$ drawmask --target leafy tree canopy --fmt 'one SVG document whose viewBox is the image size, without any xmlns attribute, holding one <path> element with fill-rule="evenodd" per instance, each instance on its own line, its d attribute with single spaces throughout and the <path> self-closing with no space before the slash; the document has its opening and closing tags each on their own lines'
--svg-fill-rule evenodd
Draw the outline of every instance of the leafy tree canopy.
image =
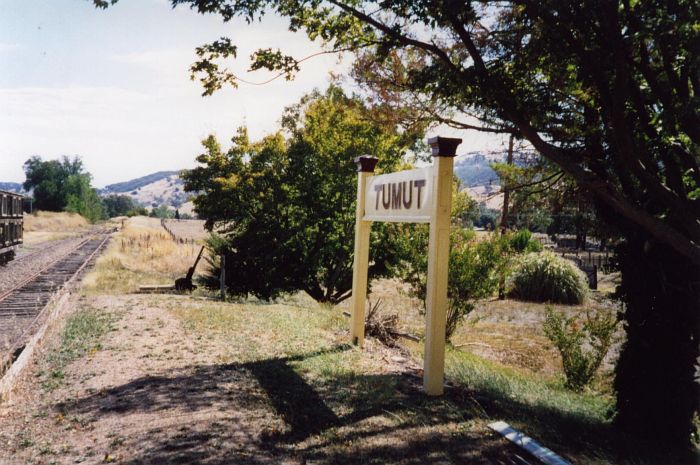
<svg viewBox="0 0 700 465">
<path fill-rule="evenodd" d="M 367 110 L 358 99 L 346 96 L 341 89 L 332 86 L 323 94 L 316 92 L 302 99 L 299 104 L 287 109 L 282 119 L 283 128 L 289 136 L 286 140 L 281 131 L 256 142 L 250 141 L 244 128 L 240 128 L 229 151 L 224 151 L 213 135 L 203 141 L 206 152 L 197 158 L 201 166 L 183 174 L 186 190 L 200 193 L 194 200 L 196 211 L 209 228 L 218 230 L 225 238 L 227 275 L 232 277 L 229 287 L 234 294 L 252 294 L 269 299 L 284 291 L 303 290 L 318 301 L 338 302 L 350 296 L 356 189 L 356 167 L 352 158 L 369 153 L 380 158 L 377 170 L 394 170 L 402 163 L 406 152 L 419 139 L 417 134 L 396 131 L 368 118 Z M 370 276 L 386 274 L 396 252 L 391 239 L 392 225 L 378 225 L 373 229 Z"/>
<path fill-rule="evenodd" d="M 24 163 L 24 168 L 26 179 L 23 185 L 24 189 L 33 191 L 34 205 L 36 209 L 51 211 L 63 211 L 67 204 L 68 188 L 67 183 L 70 176 L 83 174 L 82 161 L 76 157 L 72 159 L 65 156 L 60 160 L 43 161 L 40 156 L 33 156 Z"/>
<path fill-rule="evenodd" d="M 105 215 L 103 204 L 96 191 L 91 186 L 91 175 L 84 171 L 82 160 L 78 157 L 70 158 L 65 156 L 60 160 L 43 161 L 40 157 L 34 156 L 25 162 L 24 167 L 26 178 L 23 186 L 25 190 L 33 190 L 34 204 L 34 209 L 53 211 L 68 211 L 79 213 L 92 222 L 102 219 Z"/>
<path fill-rule="evenodd" d="M 150 217 L 170 219 L 175 217 L 175 211 L 171 209 L 166 205 L 162 204 L 156 207 L 155 207 L 150 211 L 149 215 Z"/>
<path fill-rule="evenodd" d="M 327 0 L 244 1 L 236 0 L 171 0 L 173 6 L 185 4 L 202 13 L 218 13 L 226 22 L 238 16 L 252 23 L 271 11 L 289 18 L 291 31 L 304 31 L 312 39 L 322 41 L 331 52 L 352 50 L 360 55 L 355 76 L 377 91 L 374 96 L 385 105 L 412 102 L 410 113 L 448 120 L 461 127 L 476 127 L 488 131 L 513 132 L 528 140 L 537 151 L 556 164 L 616 215 L 623 226 L 640 228 L 700 266 L 700 168 L 698 161 L 700 139 L 697 88 L 700 83 L 697 62 L 697 5 L 694 1 L 600 2 L 594 0 L 501 2 L 448 0 L 422 1 L 389 0 L 380 2 Z M 202 82 L 207 95 L 227 84 L 236 85 L 239 79 L 224 66 L 223 59 L 236 56 L 237 47 L 226 37 L 196 49 L 200 59 L 191 67 L 192 75 Z M 252 69 L 269 69 L 291 78 L 301 65 L 301 58 L 287 55 L 282 51 L 262 48 L 253 53 Z M 481 121 L 479 125 L 462 123 L 449 117 L 468 113 Z M 115 1 L 95 0 L 96 5 L 102 8 Z"/>
<path fill-rule="evenodd" d="M 132 215 L 138 211 L 140 206 L 133 198 L 127 195 L 109 195 L 104 197 L 103 201 L 105 205 L 107 216 L 111 218 L 119 216 Z"/>
<path fill-rule="evenodd" d="M 575 181 L 592 199 L 607 222 L 616 226 L 625 239 L 620 249 L 628 337 L 617 367 L 618 414 L 615 423 L 647 440 L 647 444 L 665 442 L 668 450 L 687 450 L 700 397 L 693 375 L 700 336 L 697 308 L 700 265 L 700 116 L 697 91 L 700 86 L 698 4 L 693 0 L 563 0 L 466 1 L 462 0 L 280 0 L 171 0 L 172 5 L 189 5 L 198 12 L 219 14 L 226 22 L 237 16 L 252 23 L 271 10 L 289 19 L 289 27 L 323 43 L 328 52 L 353 51 L 357 56 L 354 76 L 369 93 L 378 115 L 408 127 L 415 120 L 445 121 L 457 127 L 516 134 Z M 236 56 L 237 49 L 228 37 L 196 49 L 199 59 L 191 68 L 193 77 L 201 80 L 207 95 L 226 84 L 236 85 L 238 78 L 225 67 L 224 59 Z M 269 69 L 291 79 L 304 59 L 263 47 L 252 54 L 252 69 Z M 117 0 L 92 0 L 99 8 Z M 462 122 L 461 114 L 473 117 Z"/>
</svg>

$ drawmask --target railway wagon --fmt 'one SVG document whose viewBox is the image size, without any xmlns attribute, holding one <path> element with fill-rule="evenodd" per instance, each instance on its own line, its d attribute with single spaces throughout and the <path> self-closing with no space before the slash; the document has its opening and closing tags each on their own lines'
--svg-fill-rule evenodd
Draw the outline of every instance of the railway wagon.
<svg viewBox="0 0 700 465">
<path fill-rule="evenodd" d="M 0 191 L 0 265 L 3 265 L 14 258 L 16 249 L 23 243 L 23 196 L 12 192 Z"/>
</svg>

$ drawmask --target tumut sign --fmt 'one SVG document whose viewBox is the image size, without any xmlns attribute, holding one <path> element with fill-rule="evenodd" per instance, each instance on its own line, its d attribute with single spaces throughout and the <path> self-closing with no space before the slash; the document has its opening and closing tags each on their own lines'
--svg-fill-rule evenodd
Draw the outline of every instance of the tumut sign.
<svg viewBox="0 0 700 465">
<path fill-rule="evenodd" d="M 431 167 L 374 176 L 367 179 L 363 220 L 369 221 L 429 223 L 432 211 L 432 197 L 433 171 Z"/>
<path fill-rule="evenodd" d="M 370 156 L 362 156 L 355 159 L 358 169 L 357 197 L 350 328 L 352 344 L 362 346 L 365 332 L 365 302 L 367 297 L 370 237 L 371 222 L 400 222 L 429 223 L 428 262 L 426 296 L 426 319 L 423 390 L 429 395 L 442 395 L 444 386 L 445 332 L 447 306 L 447 292 L 453 164 L 453 159 L 461 139 L 436 137 L 429 140 L 434 160 L 432 167 L 404 171 L 388 174 L 373 176 L 378 159 Z"/>
</svg>

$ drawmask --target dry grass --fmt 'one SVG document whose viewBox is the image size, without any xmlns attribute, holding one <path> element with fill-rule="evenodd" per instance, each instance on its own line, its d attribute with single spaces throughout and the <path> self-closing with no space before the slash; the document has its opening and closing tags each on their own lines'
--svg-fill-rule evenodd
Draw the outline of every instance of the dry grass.
<svg viewBox="0 0 700 465">
<path fill-rule="evenodd" d="M 87 228 L 89 224 L 87 220 L 79 214 L 66 212 L 53 212 L 38 211 L 24 216 L 24 231 L 29 232 L 68 233 L 81 231 Z"/>
<path fill-rule="evenodd" d="M 123 228 L 113 236 L 107 249 L 97 261 L 94 270 L 84 279 L 84 289 L 90 293 L 110 293 L 114 294 L 136 292 L 140 284 L 172 284 L 176 278 L 184 276 L 193 264 L 200 246 L 192 244 L 180 244 L 172 240 L 162 228 L 158 220 L 141 217 L 136 217 L 124 222 Z M 198 268 L 205 265 L 201 260 Z"/>
<path fill-rule="evenodd" d="M 575 458 L 576 463 L 609 464 L 601 437 L 607 429 L 610 398 L 591 392 L 580 394 L 568 391 L 558 382 L 525 370 L 490 361 L 464 350 L 447 350 L 447 376 L 460 390 L 433 401 L 416 392 L 406 397 L 405 383 L 420 364 L 396 367 L 401 374 L 390 373 L 392 360 L 406 360 L 369 337 L 365 350 L 331 350 L 348 342 L 347 320 L 340 318 L 339 313 L 310 302 L 263 304 L 258 303 L 226 304 L 203 301 L 186 305 L 177 300 L 166 304 L 177 317 L 183 321 L 188 332 L 212 340 L 226 341 L 227 354 L 220 359 L 224 363 L 244 363 L 248 366 L 269 366 L 270 372 L 265 374 L 286 387 L 293 379 L 285 379 L 276 361 L 291 359 L 289 375 L 298 376 L 320 396 L 322 401 L 339 418 L 353 417 L 364 411 L 377 411 L 365 420 L 329 430 L 294 445 L 293 450 L 303 455 L 313 450 L 321 457 L 352 457 L 358 450 L 372 450 L 365 459 L 383 463 L 400 463 L 412 444 L 441 437 L 445 449 L 452 449 L 455 443 L 474 445 L 477 437 L 487 437 L 486 424 L 494 418 L 504 419 L 538 438 L 564 455 Z M 321 416 L 324 411 L 295 392 L 281 402 L 296 415 Z M 421 357 L 423 344 L 409 344 L 417 359 Z M 384 286 L 396 289 L 395 283 L 375 283 L 375 294 Z M 405 304 L 411 300 L 404 295 L 398 299 Z M 445 463 L 451 463 L 447 457 L 441 457 Z"/>
<path fill-rule="evenodd" d="M 204 227 L 204 220 L 184 220 L 166 219 L 165 222 L 166 227 L 178 238 L 182 239 L 195 240 L 201 241 L 205 239 L 209 236 L 209 232 Z"/>
<path fill-rule="evenodd" d="M 558 378 L 562 373 L 561 361 L 557 351 L 545 336 L 542 327 L 545 316 L 545 304 L 526 302 L 509 299 L 504 300 L 490 299 L 477 302 L 475 309 L 459 326 L 451 340 L 454 348 L 475 354 L 489 360 L 550 379 Z M 422 302 L 409 296 L 409 286 L 395 279 L 388 280 L 382 279 L 372 283 L 371 300 L 381 299 L 388 314 L 399 314 L 399 327 L 401 331 L 422 337 L 425 332 L 425 316 L 423 312 Z M 564 305 L 550 305 L 556 310 L 571 315 L 590 310 L 613 312 L 617 310 L 612 302 L 605 300 L 601 294 L 595 294 L 583 305 L 574 306 Z M 611 370 L 615 354 L 614 352 L 607 358 L 603 371 Z"/>
<path fill-rule="evenodd" d="M 485 427 L 496 418 L 506 420 L 578 464 L 612 464 L 607 436 L 610 401 L 594 393 L 576 394 L 565 390 L 529 362 L 498 360 L 509 344 L 519 341 L 537 346 L 545 343 L 538 334 L 545 306 L 512 302 L 484 302 L 455 336 L 455 341 L 477 342 L 497 349 L 483 358 L 468 352 L 479 345 L 447 352 L 447 373 L 454 386 L 442 398 L 429 398 L 420 391 L 421 343 L 411 345 L 416 357 L 403 350 L 387 348 L 369 337 L 363 350 L 349 346 L 348 322 L 337 308 L 319 305 L 301 293 L 270 303 L 254 301 L 218 302 L 199 296 L 129 295 L 93 295 L 85 298 L 93 309 L 121 316 L 97 347 L 88 339 L 78 363 L 68 361 L 52 376 L 62 381 L 17 418 L 0 426 L 0 443 L 8 445 L 13 457 L 66 463 L 106 461 L 129 463 L 357 463 L 505 463 L 503 441 Z M 138 218 L 127 221 L 85 282 L 88 293 L 116 293 L 133 291 L 139 282 L 170 281 L 190 266 L 198 247 L 173 243 L 154 220 Z M 372 301 L 381 296 L 387 313 L 400 313 L 404 331 L 422 334 L 424 321 L 419 304 L 398 281 L 373 282 Z M 540 361 L 549 356 L 532 353 Z"/>
</svg>

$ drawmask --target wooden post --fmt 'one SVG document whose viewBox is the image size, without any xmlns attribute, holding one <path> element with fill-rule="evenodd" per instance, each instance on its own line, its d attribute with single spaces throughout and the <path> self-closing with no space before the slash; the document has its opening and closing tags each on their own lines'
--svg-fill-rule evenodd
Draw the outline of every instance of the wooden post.
<svg viewBox="0 0 700 465">
<path fill-rule="evenodd" d="M 220 282 L 220 289 L 221 297 L 222 301 L 225 301 L 226 297 L 225 282 L 225 253 L 221 253 L 221 259 Z"/>
<path fill-rule="evenodd" d="M 367 293 L 369 256 L 369 246 L 371 222 L 363 220 L 366 192 L 367 179 L 371 176 L 378 161 L 377 157 L 361 156 L 354 159 L 357 165 L 358 175 L 355 235 L 351 308 L 351 340 L 354 345 L 362 346 L 364 341 L 365 317 L 365 302 Z"/>
<path fill-rule="evenodd" d="M 430 223 L 430 234 L 428 250 L 428 265 L 426 307 L 426 332 L 424 362 L 424 389 L 428 395 L 436 396 L 443 394 L 445 350 L 445 336 L 447 305 L 448 266 L 450 241 L 450 226 L 453 168 L 454 158 L 457 146 L 461 143 L 461 139 L 436 137 L 429 139 L 434 159 L 433 211 Z"/>
</svg>

